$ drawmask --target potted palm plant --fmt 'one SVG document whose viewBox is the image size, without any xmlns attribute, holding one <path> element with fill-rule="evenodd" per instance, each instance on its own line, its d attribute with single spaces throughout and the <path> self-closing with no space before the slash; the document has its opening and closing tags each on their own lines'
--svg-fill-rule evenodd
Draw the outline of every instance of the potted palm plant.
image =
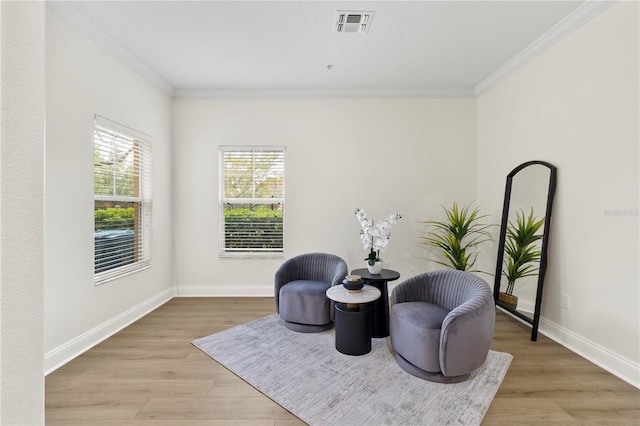
<svg viewBox="0 0 640 426">
<path fill-rule="evenodd" d="M 481 223 L 486 216 L 480 214 L 480 209 L 476 208 L 470 211 L 470 205 L 459 208 L 455 201 L 450 209 L 443 207 L 447 217 L 447 221 L 423 221 L 430 229 L 422 239 L 422 244 L 439 250 L 443 260 L 432 259 L 437 263 L 455 269 L 473 272 L 483 272 L 472 269 L 477 259 L 479 247 L 482 243 L 491 240 L 491 235 L 488 229 L 493 225 Z"/>
<path fill-rule="evenodd" d="M 545 218 L 537 219 L 534 215 L 532 207 L 530 213 L 526 218 L 524 211 L 516 212 L 516 218 L 515 223 L 509 222 L 506 232 L 505 246 L 504 250 L 506 255 L 505 264 L 502 273 L 507 278 L 507 287 L 504 292 L 500 292 L 499 297 L 499 301 L 512 309 L 516 309 L 518 298 L 513 293 L 516 280 L 525 277 L 537 275 L 539 270 L 539 264 L 541 257 L 541 250 L 536 242 L 542 239 L 543 235 L 538 232 L 545 222 Z"/>
</svg>

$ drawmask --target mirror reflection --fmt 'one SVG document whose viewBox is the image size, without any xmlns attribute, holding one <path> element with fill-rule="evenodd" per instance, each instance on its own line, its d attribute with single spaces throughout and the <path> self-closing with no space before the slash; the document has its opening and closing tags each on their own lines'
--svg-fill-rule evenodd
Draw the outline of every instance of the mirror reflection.
<svg viewBox="0 0 640 426">
<path fill-rule="evenodd" d="M 495 278 L 494 295 L 497 305 L 533 325 L 531 340 L 536 341 L 540 310 L 540 304 L 546 266 L 546 245 L 549 234 L 552 202 L 555 189 L 555 167 L 546 162 L 534 161 L 522 164 L 514 169 L 507 177 L 499 244 L 499 252 Z"/>
</svg>

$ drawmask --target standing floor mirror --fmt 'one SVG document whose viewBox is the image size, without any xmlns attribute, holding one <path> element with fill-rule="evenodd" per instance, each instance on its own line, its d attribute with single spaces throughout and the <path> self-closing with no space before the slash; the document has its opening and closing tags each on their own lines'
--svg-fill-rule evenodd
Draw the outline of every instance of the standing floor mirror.
<svg viewBox="0 0 640 426">
<path fill-rule="evenodd" d="M 544 280 L 547 264 L 547 247 L 549 238 L 553 201 L 556 184 L 556 167 L 544 161 L 531 161 L 518 165 L 507 176 L 499 241 L 494 290 L 494 298 L 497 306 L 532 325 L 531 341 L 536 341 L 537 337 Z"/>
</svg>

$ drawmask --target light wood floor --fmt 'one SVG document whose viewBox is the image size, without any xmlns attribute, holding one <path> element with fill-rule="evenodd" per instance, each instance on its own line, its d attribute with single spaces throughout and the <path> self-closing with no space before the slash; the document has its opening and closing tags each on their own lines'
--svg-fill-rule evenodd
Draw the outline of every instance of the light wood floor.
<svg viewBox="0 0 640 426">
<path fill-rule="evenodd" d="M 283 426 L 304 425 L 301 421 L 191 345 L 192 340 L 274 313 L 273 298 L 175 298 L 156 310 L 46 377 L 46 425 L 64 425 L 214 425 L 270 425 Z M 499 312 L 497 316 L 495 336 L 492 349 L 513 354 L 514 359 L 500 389 L 486 415 L 483 424 L 617 424 L 640 424 L 640 391 L 580 357 L 542 335 L 537 342 L 529 342 L 530 328 Z"/>
</svg>

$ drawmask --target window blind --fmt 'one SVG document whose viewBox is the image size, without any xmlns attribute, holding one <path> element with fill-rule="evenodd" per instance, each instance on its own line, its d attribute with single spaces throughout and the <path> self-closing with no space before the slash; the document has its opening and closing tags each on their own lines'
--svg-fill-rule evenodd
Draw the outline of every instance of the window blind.
<svg viewBox="0 0 640 426">
<path fill-rule="evenodd" d="M 145 135 L 96 115 L 94 130 L 94 270 L 97 284 L 148 266 L 151 262 L 151 143 Z"/>
<path fill-rule="evenodd" d="M 220 180 L 220 208 L 222 220 L 221 245 L 221 253 L 234 253 L 275 253 L 284 251 L 284 147 L 236 147 L 222 146 L 220 150 L 219 160 Z"/>
</svg>

